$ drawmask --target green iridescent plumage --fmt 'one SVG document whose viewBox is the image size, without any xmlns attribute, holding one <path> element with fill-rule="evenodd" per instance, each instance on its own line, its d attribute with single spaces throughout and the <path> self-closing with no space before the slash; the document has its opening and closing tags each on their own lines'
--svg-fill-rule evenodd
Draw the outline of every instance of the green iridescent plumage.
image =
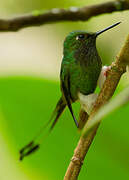
<svg viewBox="0 0 129 180">
<path fill-rule="evenodd" d="M 66 38 L 64 44 L 64 56 L 62 62 L 61 69 L 61 73 L 60 77 L 62 82 L 62 80 L 64 76 L 69 76 L 70 90 L 71 98 L 73 102 L 77 100 L 78 98 L 78 92 L 80 92 L 85 95 L 87 95 L 94 92 L 101 69 L 102 65 L 101 60 L 98 54 L 96 47 L 96 33 L 89 33 L 85 31 L 77 31 L 70 33 Z M 83 39 L 82 36 L 79 40 L 79 35 L 83 36 Z"/>
<path fill-rule="evenodd" d="M 117 23 L 103 30 L 96 33 L 92 33 L 84 31 L 74 31 L 69 34 L 66 38 L 64 42 L 63 60 L 62 60 L 60 76 L 60 82 L 62 94 L 62 96 L 58 102 L 51 118 L 47 125 L 54 119 L 54 120 L 50 128 L 50 132 L 52 130 L 61 114 L 67 105 L 78 128 L 78 123 L 75 118 L 73 112 L 71 104 L 77 100 L 78 100 L 78 93 L 80 93 L 84 95 L 88 95 L 94 92 L 95 89 L 97 85 L 97 81 L 102 67 L 102 63 L 97 51 L 96 46 L 96 37 L 103 32 L 119 24 L 120 23 Z M 20 154 L 20 160 L 21 160 L 26 156 L 30 154 L 39 148 L 39 144 L 35 144 L 34 141 L 30 141 L 32 142 L 27 145 L 21 149 Z M 42 132 L 40 130 L 40 132 L 38 135 Z"/>
</svg>

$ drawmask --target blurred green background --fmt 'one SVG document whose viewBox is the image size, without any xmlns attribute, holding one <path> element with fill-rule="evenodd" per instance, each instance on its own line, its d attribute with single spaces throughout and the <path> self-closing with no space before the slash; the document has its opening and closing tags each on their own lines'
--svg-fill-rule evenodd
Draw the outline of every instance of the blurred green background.
<svg viewBox="0 0 129 180">
<path fill-rule="evenodd" d="M 62 180 L 77 143 L 80 135 L 75 126 L 68 110 L 64 112 L 51 135 L 45 140 L 38 152 L 20 162 L 18 153 L 19 149 L 29 142 L 42 125 L 46 123 L 50 117 L 53 110 L 60 95 L 59 80 L 60 65 L 62 56 L 62 46 L 64 38 L 70 31 L 79 29 L 93 31 L 100 30 L 118 21 L 122 21 L 121 25 L 104 34 L 98 38 L 97 43 L 98 50 L 104 64 L 108 65 L 114 60 L 116 55 L 121 47 L 128 33 L 129 25 L 128 21 L 129 17 L 128 10 L 120 13 L 107 14 L 92 18 L 87 22 L 68 22 L 45 25 L 40 27 L 27 28 L 15 33 L 0 33 L 0 120 L 0 180 L 60 180 Z M 108 116 L 102 123 L 95 139 L 89 151 L 78 180 L 91 179 L 89 180 L 97 179 L 101 180 L 116 179 L 129 179 L 129 133 L 128 129 L 129 125 L 128 117 L 129 105 L 126 105 Z M 37 0 L 5 0 L 1 2 L 0 11 L 0 17 L 12 17 L 24 13 L 32 12 L 36 10 L 45 10 L 60 7 L 81 6 L 104 1 L 84 0 L 80 1 L 74 0 L 57 0 L 53 1 L 49 0 L 45 1 Z M 129 84 L 128 72 L 122 78 L 116 92 L 116 94 Z M 79 111 L 79 105 L 75 103 L 74 107 L 77 116 Z"/>
</svg>

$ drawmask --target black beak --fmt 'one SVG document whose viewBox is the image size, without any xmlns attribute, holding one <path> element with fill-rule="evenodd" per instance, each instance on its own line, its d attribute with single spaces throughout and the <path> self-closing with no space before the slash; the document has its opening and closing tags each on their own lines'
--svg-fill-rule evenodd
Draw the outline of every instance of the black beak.
<svg viewBox="0 0 129 180">
<path fill-rule="evenodd" d="M 117 22 L 119 23 L 116 23 L 108 27 L 103 30 L 96 32 L 96 37 L 102 33 L 116 26 L 120 24 L 122 22 Z"/>
</svg>

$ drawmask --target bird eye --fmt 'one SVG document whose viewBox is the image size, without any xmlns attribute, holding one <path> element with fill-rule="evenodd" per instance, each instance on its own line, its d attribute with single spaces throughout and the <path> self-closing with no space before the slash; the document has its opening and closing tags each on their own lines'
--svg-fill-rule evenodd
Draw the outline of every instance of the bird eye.
<svg viewBox="0 0 129 180">
<path fill-rule="evenodd" d="M 83 34 L 79 34 L 76 38 L 76 40 L 81 40 L 85 38 L 85 35 Z"/>
</svg>

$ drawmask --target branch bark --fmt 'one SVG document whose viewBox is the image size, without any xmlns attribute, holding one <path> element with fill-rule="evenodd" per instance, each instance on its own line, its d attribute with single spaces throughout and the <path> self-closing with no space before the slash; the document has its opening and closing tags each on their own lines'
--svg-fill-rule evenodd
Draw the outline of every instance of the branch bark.
<svg viewBox="0 0 129 180">
<path fill-rule="evenodd" d="M 88 121 L 94 117 L 99 108 L 109 101 L 109 100 L 112 96 L 117 86 L 122 75 L 122 74 L 126 72 L 126 66 L 129 65 L 129 34 L 124 45 L 120 51 L 120 52 L 116 58 L 116 59 L 115 63 L 112 63 L 111 68 L 108 72 L 106 81 L 105 82 L 97 99 L 94 107 L 89 117 L 89 119 Z M 69 165 L 65 175 L 64 180 L 75 180 L 77 179 L 83 163 L 85 157 L 94 138 L 98 129 L 99 125 L 96 125 L 98 126 L 94 128 L 87 137 L 81 136 L 77 146 L 74 152 L 74 154 Z M 85 116 L 81 115 L 83 123 L 85 120 L 82 118 L 84 117 L 85 119 Z"/>
<path fill-rule="evenodd" d="M 0 19 L 0 31 L 2 32 L 13 31 L 17 31 L 23 28 L 27 27 L 38 26 L 51 23 L 65 21 L 85 21 L 94 16 L 101 15 L 101 14 L 110 13 L 118 11 L 121 11 L 129 9 L 129 0 L 118 0 L 114 1 L 110 1 L 105 3 L 97 4 L 98 5 L 85 6 L 81 8 L 76 7 L 72 7 L 68 9 L 53 9 L 49 11 L 44 12 L 42 11 L 37 11 L 30 14 L 28 14 L 16 17 L 9 19 Z"/>
</svg>

